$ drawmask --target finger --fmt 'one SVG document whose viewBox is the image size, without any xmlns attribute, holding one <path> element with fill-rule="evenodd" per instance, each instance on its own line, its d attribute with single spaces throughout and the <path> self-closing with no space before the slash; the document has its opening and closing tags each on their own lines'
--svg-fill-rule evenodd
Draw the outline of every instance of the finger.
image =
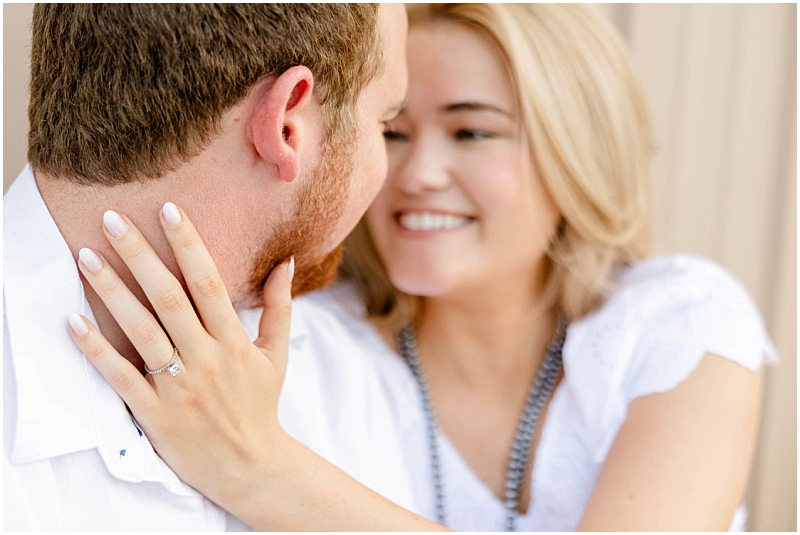
<svg viewBox="0 0 800 535">
<path fill-rule="evenodd" d="M 259 335 L 254 344 L 262 350 L 273 362 L 280 369 L 285 371 L 288 349 L 291 318 L 291 285 L 294 274 L 294 256 L 290 261 L 284 262 L 274 269 L 265 283 L 263 292 L 264 306 L 259 326 Z"/>
<path fill-rule="evenodd" d="M 163 228 L 204 325 L 209 334 L 218 339 L 245 334 L 242 327 L 216 265 L 188 216 L 175 203 L 167 202 L 162 209 L 161 220 Z"/>
<path fill-rule="evenodd" d="M 156 406 L 157 398 L 152 387 L 136 368 L 116 351 L 95 326 L 84 317 L 74 313 L 68 320 L 70 336 L 84 355 L 88 358 L 100 373 L 131 409 L 135 416 L 143 423 L 148 419 L 151 410 Z"/>
<path fill-rule="evenodd" d="M 108 211 L 103 215 L 104 231 L 109 241 L 141 287 L 176 346 L 180 348 L 190 348 L 204 337 L 206 333 L 182 286 L 173 274 L 169 271 L 137 228 L 128 218 L 113 211 Z"/>
<path fill-rule="evenodd" d="M 90 249 L 84 248 L 79 251 L 79 268 L 89 283 L 104 303 L 121 328 L 143 359 L 148 368 L 157 369 L 168 362 L 173 352 L 173 346 L 163 329 L 149 311 L 129 289 L 103 257 Z"/>
</svg>

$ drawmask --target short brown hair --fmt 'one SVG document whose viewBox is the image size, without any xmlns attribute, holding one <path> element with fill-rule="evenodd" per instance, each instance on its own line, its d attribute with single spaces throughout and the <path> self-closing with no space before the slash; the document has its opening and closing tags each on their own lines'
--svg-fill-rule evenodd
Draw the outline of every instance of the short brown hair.
<svg viewBox="0 0 800 535">
<path fill-rule="evenodd" d="M 279 74 L 298 64 L 309 67 L 315 78 L 314 94 L 322 105 L 329 130 L 349 116 L 363 87 L 377 74 L 381 64 L 377 5 L 353 4 L 76 4 L 37 5 L 33 11 L 29 118 L 30 122 L 28 159 L 36 170 L 82 183 L 111 185 L 157 178 L 199 153 L 217 130 L 223 112 L 242 99 L 261 77 Z"/>
</svg>

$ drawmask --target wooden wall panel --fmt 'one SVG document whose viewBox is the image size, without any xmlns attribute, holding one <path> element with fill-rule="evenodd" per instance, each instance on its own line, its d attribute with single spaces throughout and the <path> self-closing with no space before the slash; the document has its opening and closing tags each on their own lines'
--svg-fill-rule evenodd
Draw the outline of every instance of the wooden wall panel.
<svg viewBox="0 0 800 535">
<path fill-rule="evenodd" d="M 796 359 L 797 349 L 797 181 L 790 178 L 781 201 L 782 224 L 779 230 L 779 245 L 777 253 L 773 259 L 777 271 L 772 283 L 776 291 L 771 305 L 765 312 L 768 326 L 782 358 L 781 366 L 767 371 L 764 405 L 761 429 L 748 502 L 752 520 L 751 529 L 762 531 L 796 531 L 797 483 L 797 363 Z M 796 177 L 797 137 L 795 128 L 793 135 L 787 136 L 784 158 L 787 177 Z M 789 114 L 796 117 L 796 99 Z"/>
<path fill-rule="evenodd" d="M 758 305 L 782 359 L 779 367 L 767 371 L 763 417 L 752 477 L 746 499 L 750 513 L 748 529 L 762 531 L 796 531 L 797 402 L 796 228 L 796 5 L 656 5 L 598 5 L 626 38 L 636 67 L 651 104 L 657 148 L 654 164 L 655 224 L 656 252 L 693 252 L 717 260 L 743 282 Z"/>
<path fill-rule="evenodd" d="M 794 78 L 787 78 L 786 61 L 789 29 L 786 18 L 786 6 L 766 5 L 739 5 L 742 23 L 739 38 L 737 70 L 730 86 L 734 97 L 730 115 L 730 145 L 726 149 L 728 186 L 720 190 L 717 203 L 721 210 L 714 232 L 716 239 L 712 255 L 730 269 L 748 288 L 763 312 L 771 305 L 766 286 L 767 282 L 776 275 L 775 260 L 777 241 L 774 235 L 776 210 L 785 192 L 785 177 L 776 176 L 778 165 L 784 158 L 783 140 L 792 133 L 786 131 L 782 119 L 788 113 L 784 87 L 791 86 Z"/>
<path fill-rule="evenodd" d="M 27 137 L 29 125 L 27 116 L 29 71 L 30 67 L 30 38 L 33 4 L 3 4 L 4 25 L 3 32 L 3 151 L 4 193 L 23 168 L 27 160 Z"/>
<path fill-rule="evenodd" d="M 711 250 L 715 237 L 712 231 L 718 211 L 715 200 L 725 181 L 726 133 L 728 129 L 730 101 L 728 86 L 734 66 L 733 56 L 729 53 L 735 42 L 736 8 L 732 6 L 686 6 L 684 42 L 679 67 L 684 71 L 679 77 L 683 84 L 677 86 L 679 105 L 667 111 L 676 115 L 675 129 L 668 133 L 675 145 L 674 159 L 667 168 L 671 173 L 658 179 L 672 183 L 671 205 L 661 205 L 667 216 L 668 241 L 660 246 L 667 251 L 678 250 L 705 255 Z"/>
<path fill-rule="evenodd" d="M 796 513 L 797 497 L 796 475 L 797 471 L 797 301 L 797 165 L 797 138 L 796 123 L 797 103 L 796 70 L 796 6 L 771 6 L 777 11 L 784 11 L 785 17 L 775 16 L 768 21 L 784 39 L 782 47 L 767 51 L 774 56 L 783 56 L 777 64 L 780 91 L 784 96 L 779 100 L 773 95 L 763 93 L 755 98 L 776 100 L 777 139 L 773 148 L 776 157 L 769 162 L 775 186 L 769 216 L 770 226 L 766 228 L 766 249 L 763 285 L 765 304 L 763 309 L 766 322 L 782 358 L 780 366 L 767 372 L 762 424 L 753 476 L 750 505 L 754 529 L 769 531 L 797 531 Z"/>
<path fill-rule="evenodd" d="M 657 252 L 669 251 L 673 242 L 672 218 L 675 195 L 674 166 L 680 138 L 672 133 L 679 130 L 681 114 L 676 112 L 680 104 L 681 89 L 684 85 L 683 62 L 686 55 L 685 23 L 688 13 L 688 6 L 678 5 L 654 5 L 647 9 L 634 9 L 629 6 L 623 6 L 631 11 L 629 48 L 637 53 L 632 54 L 634 64 L 650 103 L 653 123 L 655 151 L 653 166 L 653 188 L 655 200 L 654 235 Z"/>
</svg>

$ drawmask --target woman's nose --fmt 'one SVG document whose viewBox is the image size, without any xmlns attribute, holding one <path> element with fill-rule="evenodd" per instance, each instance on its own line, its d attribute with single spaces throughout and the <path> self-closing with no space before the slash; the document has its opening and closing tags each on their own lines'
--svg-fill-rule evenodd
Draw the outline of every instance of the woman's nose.
<svg viewBox="0 0 800 535">
<path fill-rule="evenodd" d="M 421 137 L 407 142 L 390 156 L 390 166 L 387 181 L 405 193 L 411 195 L 418 195 L 447 189 L 451 185 L 451 180 L 445 147 L 434 139 Z"/>
</svg>

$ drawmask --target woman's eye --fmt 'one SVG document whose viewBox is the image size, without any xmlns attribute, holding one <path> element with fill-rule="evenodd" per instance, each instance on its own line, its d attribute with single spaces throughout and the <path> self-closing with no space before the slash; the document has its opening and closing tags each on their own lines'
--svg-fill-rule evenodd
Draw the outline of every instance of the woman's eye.
<svg viewBox="0 0 800 535">
<path fill-rule="evenodd" d="M 406 136 L 396 131 L 391 129 L 388 125 L 384 125 L 383 134 L 386 141 L 402 141 L 406 140 Z"/>
<path fill-rule="evenodd" d="M 498 136 L 490 132 L 484 130 L 468 129 L 460 129 L 455 134 L 455 138 L 459 140 L 475 140 L 488 139 L 493 138 Z"/>
</svg>

